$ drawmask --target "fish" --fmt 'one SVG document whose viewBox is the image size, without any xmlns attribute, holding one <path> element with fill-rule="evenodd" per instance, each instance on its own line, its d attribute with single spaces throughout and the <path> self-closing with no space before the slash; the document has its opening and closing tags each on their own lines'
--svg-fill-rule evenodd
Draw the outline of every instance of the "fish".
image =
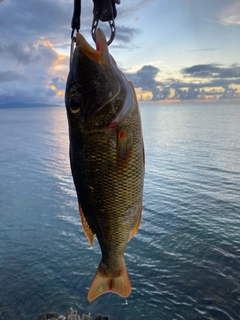
<svg viewBox="0 0 240 320">
<path fill-rule="evenodd" d="M 128 81 L 109 52 L 108 46 L 104 32 L 99 27 L 96 32 L 96 50 L 89 44 L 80 32 L 76 34 L 76 46 L 73 53 L 65 91 L 65 102 L 68 121 L 70 148 L 70 165 L 78 200 L 79 212 L 83 230 L 92 248 L 95 234 L 102 252 L 102 258 L 88 292 L 87 298 L 90 302 L 106 292 L 113 292 L 125 298 L 131 294 L 131 285 L 124 258 L 124 253 L 128 242 L 138 230 L 141 221 L 142 211 L 145 160 L 141 120 L 140 112 L 135 91 L 132 83 Z"/>
</svg>

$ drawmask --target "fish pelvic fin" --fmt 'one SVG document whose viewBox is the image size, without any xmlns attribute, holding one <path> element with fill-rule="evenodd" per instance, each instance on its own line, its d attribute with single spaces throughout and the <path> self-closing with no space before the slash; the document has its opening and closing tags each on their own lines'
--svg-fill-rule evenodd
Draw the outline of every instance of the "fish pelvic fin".
<svg viewBox="0 0 240 320">
<path fill-rule="evenodd" d="M 94 239 L 94 234 L 89 226 L 85 217 L 82 209 L 80 203 L 79 206 L 79 211 L 82 224 L 83 230 L 89 242 L 91 248 L 92 248 Z"/>
<path fill-rule="evenodd" d="M 128 297 L 131 293 L 131 283 L 127 272 L 126 267 L 124 260 L 123 261 L 123 269 L 119 272 L 111 272 L 103 262 L 100 263 L 95 276 L 89 289 L 87 298 L 90 303 L 95 299 L 101 295 L 105 293 L 110 292 L 117 294 L 124 298 Z"/>
<path fill-rule="evenodd" d="M 128 242 L 132 239 L 137 232 L 141 222 L 142 214 L 142 204 L 139 211 L 139 216 L 137 222 L 135 226 L 132 230 L 129 235 Z"/>
</svg>

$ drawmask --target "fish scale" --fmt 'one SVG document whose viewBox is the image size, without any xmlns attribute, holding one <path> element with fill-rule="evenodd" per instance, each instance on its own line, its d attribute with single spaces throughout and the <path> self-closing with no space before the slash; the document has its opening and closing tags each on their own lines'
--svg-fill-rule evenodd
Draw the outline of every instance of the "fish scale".
<svg viewBox="0 0 240 320">
<path fill-rule="evenodd" d="M 72 174 L 78 197 L 80 215 L 84 231 L 91 245 L 93 244 L 93 238 L 95 234 L 102 250 L 102 258 L 88 294 L 88 300 L 91 301 L 103 293 L 110 291 L 126 298 L 131 292 L 131 286 L 124 260 L 124 253 L 127 243 L 137 231 L 141 220 L 143 186 L 144 172 L 144 154 L 140 114 L 134 89 L 122 74 L 109 54 L 104 34 L 98 29 L 96 35 L 100 53 L 88 45 L 85 39 L 81 36 L 74 53 L 66 89 L 66 104 L 69 126 L 70 150 L 70 158 Z"/>
<path fill-rule="evenodd" d="M 83 203 L 85 198 L 92 198 L 90 209 L 88 203 L 86 207 L 82 206 L 86 218 L 89 222 L 90 227 L 94 230 L 100 227 L 100 232 L 108 236 L 103 237 L 111 243 L 109 255 L 114 251 L 115 255 L 114 259 L 123 255 L 130 232 L 134 227 L 137 222 L 138 215 L 133 216 L 126 228 L 122 222 L 121 216 L 124 216 L 129 206 L 137 206 L 141 201 L 141 195 L 142 185 L 137 182 L 143 179 L 142 160 L 139 156 L 137 147 L 141 142 L 141 136 L 133 136 L 137 143 L 133 143 L 132 158 L 123 160 L 117 156 L 117 128 L 112 132 L 102 133 L 102 140 L 98 131 L 98 145 L 96 145 L 95 134 L 85 138 L 86 142 L 85 152 L 82 158 L 85 167 L 89 173 L 88 180 L 89 189 L 84 191 L 80 191 L 80 202 Z M 133 118 L 138 116 L 137 108 L 121 126 L 123 128 L 130 127 L 131 123 L 139 123 Z M 97 223 L 92 224 L 88 217 L 93 216 Z M 98 238 L 101 248 L 105 247 L 105 242 Z M 106 215 L 112 215 L 112 220 L 106 220 Z M 115 232 L 118 225 L 121 229 L 121 233 Z M 96 168 L 100 171 L 91 174 Z M 103 261 L 109 259 L 103 256 Z M 140 128 L 134 131 L 138 132 Z M 125 167 L 125 163 L 129 164 Z M 98 233 L 97 229 L 94 233 Z"/>
</svg>

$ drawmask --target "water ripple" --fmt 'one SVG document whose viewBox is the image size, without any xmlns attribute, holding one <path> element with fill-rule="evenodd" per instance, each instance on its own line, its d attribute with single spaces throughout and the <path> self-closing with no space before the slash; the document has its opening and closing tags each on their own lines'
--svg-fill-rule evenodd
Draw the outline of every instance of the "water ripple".
<svg viewBox="0 0 240 320">
<path fill-rule="evenodd" d="M 112 320 L 154 319 L 167 320 L 177 319 L 200 320 L 238 319 L 240 312 L 240 223 L 239 219 L 240 207 L 240 157 L 239 108 L 233 105 L 222 107 L 201 105 L 155 106 L 141 106 L 146 150 L 146 173 L 142 222 L 138 233 L 128 244 L 125 255 L 125 259 L 132 285 L 132 295 L 126 300 L 111 294 L 106 294 L 89 304 L 86 298 L 88 289 L 96 271 L 101 255 L 97 240 L 91 250 L 81 227 L 76 194 L 71 176 L 68 154 L 68 136 L 65 110 L 54 108 L 22 110 L 16 109 L 14 115 L 9 109 L 0 114 L 0 138 L 4 136 L 1 142 L 0 196 L 1 212 L 0 239 L 0 319 L 19 320 L 37 319 L 39 312 L 54 310 L 63 315 L 70 306 L 82 313 L 88 313 L 95 317 L 99 314 L 104 314 Z"/>
</svg>

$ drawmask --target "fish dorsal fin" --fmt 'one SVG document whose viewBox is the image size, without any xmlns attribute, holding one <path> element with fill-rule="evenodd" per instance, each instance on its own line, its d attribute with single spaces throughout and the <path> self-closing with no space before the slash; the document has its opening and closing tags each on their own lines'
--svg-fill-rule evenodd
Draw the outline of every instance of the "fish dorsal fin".
<svg viewBox="0 0 240 320">
<path fill-rule="evenodd" d="M 94 236 L 94 234 L 88 224 L 83 212 L 81 205 L 79 203 L 79 210 L 82 224 L 83 230 L 89 242 L 91 248 L 93 246 Z"/>
<path fill-rule="evenodd" d="M 128 241 L 130 241 L 137 232 L 140 225 L 142 214 L 142 207 L 141 205 L 139 212 L 140 210 L 139 215 L 137 222 L 135 226 L 132 230 L 129 235 Z"/>
</svg>

